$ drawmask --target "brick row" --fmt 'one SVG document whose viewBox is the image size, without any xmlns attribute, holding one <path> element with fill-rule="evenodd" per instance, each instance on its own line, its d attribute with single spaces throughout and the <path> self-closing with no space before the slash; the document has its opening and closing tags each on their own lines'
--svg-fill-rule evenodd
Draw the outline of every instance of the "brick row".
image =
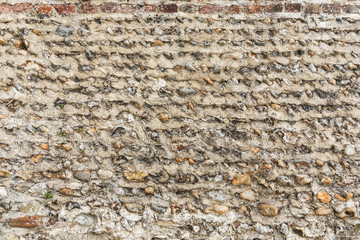
<svg viewBox="0 0 360 240">
<path fill-rule="evenodd" d="M 88 14 L 101 13 L 99 12 L 110 13 L 124 13 L 147 12 L 172 13 L 182 12 L 187 13 L 214 14 L 237 14 L 246 13 L 253 14 L 282 13 L 299 13 L 316 14 L 320 13 L 333 14 L 344 13 L 355 14 L 359 14 L 359 7 L 354 4 L 328 3 L 309 3 L 305 4 L 301 3 L 280 3 L 264 4 L 234 5 L 226 6 L 211 4 L 196 5 L 192 4 L 164 4 L 160 5 L 150 4 L 137 5 L 133 4 L 120 4 L 113 2 L 106 2 L 99 5 L 93 4 L 84 4 L 80 5 L 68 4 L 57 4 L 53 5 L 49 4 L 42 4 L 20 3 L 14 4 L 4 3 L 0 4 L 0 13 L 4 14 L 12 12 L 17 13 L 27 13 L 35 10 L 38 14 L 49 15 L 55 14 L 56 12 L 61 15 Z"/>
</svg>

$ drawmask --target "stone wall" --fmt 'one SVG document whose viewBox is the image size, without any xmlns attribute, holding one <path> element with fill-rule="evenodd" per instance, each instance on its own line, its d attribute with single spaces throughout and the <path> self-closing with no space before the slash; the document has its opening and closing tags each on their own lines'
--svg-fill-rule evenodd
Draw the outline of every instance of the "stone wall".
<svg viewBox="0 0 360 240">
<path fill-rule="evenodd" d="M 360 239 L 359 204 L 360 97 L 359 82 L 360 27 L 358 1 L 196 1 L 88 1 L 70 0 L 20 1 L 16 0 L 0 3 L 0 239 L 255 239 Z"/>
</svg>

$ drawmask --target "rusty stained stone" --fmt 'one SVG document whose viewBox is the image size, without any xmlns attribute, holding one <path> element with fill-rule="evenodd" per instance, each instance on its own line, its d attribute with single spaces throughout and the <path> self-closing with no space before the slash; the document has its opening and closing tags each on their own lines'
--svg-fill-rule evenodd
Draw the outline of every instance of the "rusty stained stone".
<svg viewBox="0 0 360 240">
<path fill-rule="evenodd" d="M 236 186 L 242 185 L 246 185 L 250 186 L 251 184 L 251 178 L 250 174 L 244 173 L 246 174 L 239 174 L 235 176 L 232 182 L 233 185 Z"/>
<path fill-rule="evenodd" d="M 279 212 L 279 210 L 276 206 L 268 204 L 259 204 L 257 207 L 258 210 L 261 215 L 268 216 L 270 217 L 277 216 Z"/>
<path fill-rule="evenodd" d="M 26 216 L 22 217 L 14 218 L 8 220 L 9 225 L 13 227 L 24 228 L 34 228 L 39 226 L 43 224 L 41 220 L 43 218 L 40 216 Z"/>
</svg>

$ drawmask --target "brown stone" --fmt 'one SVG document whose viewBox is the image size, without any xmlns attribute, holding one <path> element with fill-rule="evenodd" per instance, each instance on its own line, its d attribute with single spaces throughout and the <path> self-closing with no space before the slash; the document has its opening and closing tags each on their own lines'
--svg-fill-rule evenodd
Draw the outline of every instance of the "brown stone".
<svg viewBox="0 0 360 240">
<path fill-rule="evenodd" d="M 335 198 L 336 198 L 341 201 L 346 202 L 344 201 L 348 201 L 352 198 L 352 194 L 351 193 L 347 193 L 345 197 L 342 196 L 338 194 L 335 194 Z"/>
<path fill-rule="evenodd" d="M 176 159 L 176 162 L 181 163 L 182 163 L 188 159 L 185 157 L 180 157 Z"/>
<path fill-rule="evenodd" d="M 204 78 L 204 79 L 209 85 L 213 85 L 213 81 L 209 78 Z"/>
<path fill-rule="evenodd" d="M 159 40 L 155 40 L 155 42 L 151 45 L 154 46 L 162 46 L 165 44 L 163 42 Z"/>
<path fill-rule="evenodd" d="M 43 143 L 41 143 L 40 146 L 41 149 L 45 150 L 49 150 L 49 146 L 47 144 Z"/>
<path fill-rule="evenodd" d="M 23 217 L 9 219 L 9 225 L 13 227 L 24 228 L 34 228 L 41 225 L 42 223 L 41 219 L 43 218 L 39 216 L 25 216 Z"/>
<path fill-rule="evenodd" d="M 5 119 L 7 116 L 3 114 L 0 114 L 0 119 Z"/>
<path fill-rule="evenodd" d="M 328 186 L 332 184 L 332 180 L 328 177 L 324 177 L 326 176 L 322 177 L 321 181 L 324 185 Z"/>
<path fill-rule="evenodd" d="M 357 216 L 357 214 L 356 209 L 352 208 L 347 208 L 343 209 L 340 213 L 335 213 L 335 215 L 336 217 L 344 219 L 345 218 L 356 218 Z"/>
<path fill-rule="evenodd" d="M 178 223 L 176 223 L 172 221 L 157 220 L 157 224 L 158 226 L 169 227 L 182 227 L 182 225 Z"/>
<path fill-rule="evenodd" d="M 351 70 L 356 70 L 358 68 L 357 65 L 356 65 L 351 62 L 348 63 L 348 68 Z"/>
<path fill-rule="evenodd" d="M 148 175 L 147 173 L 139 171 L 132 172 L 128 171 L 124 171 L 124 173 L 123 174 L 126 179 L 130 181 L 136 181 L 143 182 Z"/>
<path fill-rule="evenodd" d="M 166 122 L 169 118 L 167 115 L 160 113 L 159 115 L 159 119 L 160 118 L 162 122 Z"/>
<path fill-rule="evenodd" d="M 47 178 L 60 179 L 66 179 L 66 176 L 64 172 L 62 171 L 55 172 L 45 171 L 46 172 L 42 172 L 42 175 Z"/>
<path fill-rule="evenodd" d="M 282 168 L 286 168 L 287 167 L 287 163 L 283 160 L 278 160 L 277 163 L 278 166 Z"/>
<path fill-rule="evenodd" d="M 323 191 L 322 191 L 318 193 L 316 198 L 321 202 L 324 203 L 328 203 L 330 202 L 332 198 L 331 197 L 327 192 Z"/>
<path fill-rule="evenodd" d="M 250 187 L 251 183 L 251 178 L 250 174 L 246 174 L 248 173 L 244 174 L 240 174 L 235 176 L 232 182 L 232 183 L 234 186 L 243 185 L 249 185 Z"/>
<path fill-rule="evenodd" d="M 324 70 L 329 72 L 330 71 L 330 67 L 328 65 L 324 64 L 323 66 L 322 64 L 322 67 Z"/>
<path fill-rule="evenodd" d="M 268 204 L 259 204 L 257 207 L 258 210 L 261 215 L 268 216 L 277 216 L 279 212 L 279 209 L 275 206 Z"/>
<path fill-rule="evenodd" d="M 332 211 L 332 209 L 330 208 L 318 208 L 315 212 L 316 215 L 321 216 L 325 216 L 331 213 Z"/>
<path fill-rule="evenodd" d="M 281 105 L 277 104 L 271 104 L 271 107 L 275 110 L 279 110 L 281 107 Z"/>
<path fill-rule="evenodd" d="M 31 163 L 35 164 L 39 163 L 42 159 L 42 155 L 40 154 L 36 155 L 33 155 L 30 160 Z"/>
<path fill-rule="evenodd" d="M 230 207 L 223 205 L 216 204 L 211 206 L 206 207 L 203 211 L 204 213 L 208 214 L 212 213 L 213 214 L 222 215 L 226 213 L 230 210 Z"/>
<path fill-rule="evenodd" d="M 75 190 L 67 188 L 63 188 L 59 190 L 60 193 L 67 196 L 72 196 L 75 192 Z"/>
<path fill-rule="evenodd" d="M 316 160 L 315 163 L 318 167 L 322 167 L 324 164 L 322 161 L 318 160 Z"/>
<path fill-rule="evenodd" d="M 10 173 L 6 171 L 0 170 L 0 177 L 5 178 L 9 178 L 10 177 Z"/>
<path fill-rule="evenodd" d="M 246 216 L 250 216 L 250 210 L 251 210 L 249 205 L 240 205 L 237 211 L 242 214 Z"/>
<path fill-rule="evenodd" d="M 71 151 L 72 150 L 74 145 L 72 144 L 74 143 L 68 142 L 66 143 L 61 145 L 61 148 L 65 150 L 66 151 Z"/>
<path fill-rule="evenodd" d="M 154 193 L 154 187 L 146 187 L 144 191 L 145 191 L 146 194 L 153 195 Z"/>
</svg>

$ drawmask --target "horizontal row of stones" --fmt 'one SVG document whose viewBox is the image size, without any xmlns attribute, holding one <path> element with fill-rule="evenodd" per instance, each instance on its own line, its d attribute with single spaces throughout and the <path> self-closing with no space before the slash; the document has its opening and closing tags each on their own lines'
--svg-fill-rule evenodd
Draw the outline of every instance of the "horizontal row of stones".
<svg viewBox="0 0 360 240">
<path fill-rule="evenodd" d="M 239 5 L 223 6 L 206 4 L 208 5 L 203 5 L 183 4 L 185 5 L 169 4 L 158 5 L 150 4 L 137 5 L 129 4 L 119 4 L 112 2 L 107 2 L 99 5 L 91 4 L 76 5 L 66 4 L 49 5 L 39 4 L 35 5 L 28 3 L 18 3 L 13 5 L 6 3 L 0 4 L 0 13 L 8 13 L 12 10 L 16 13 L 24 13 L 32 11 L 34 8 L 40 14 L 50 15 L 56 12 L 62 15 L 68 15 L 78 13 L 96 13 L 101 11 L 107 13 L 115 13 L 119 12 L 124 13 L 133 13 L 137 11 L 153 12 L 174 13 L 178 12 L 193 13 L 198 12 L 202 14 L 213 14 L 218 13 L 233 14 L 248 13 L 252 14 L 267 13 L 275 13 L 282 12 L 297 13 L 301 12 L 310 13 L 339 13 L 341 12 L 354 14 L 359 13 L 359 8 L 355 5 L 351 5 L 347 4 L 343 5 L 339 3 L 330 3 L 316 4 L 312 3 L 304 4 L 298 3 L 272 4 L 262 5 L 258 4 L 246 5 Z"/>
</svg>

